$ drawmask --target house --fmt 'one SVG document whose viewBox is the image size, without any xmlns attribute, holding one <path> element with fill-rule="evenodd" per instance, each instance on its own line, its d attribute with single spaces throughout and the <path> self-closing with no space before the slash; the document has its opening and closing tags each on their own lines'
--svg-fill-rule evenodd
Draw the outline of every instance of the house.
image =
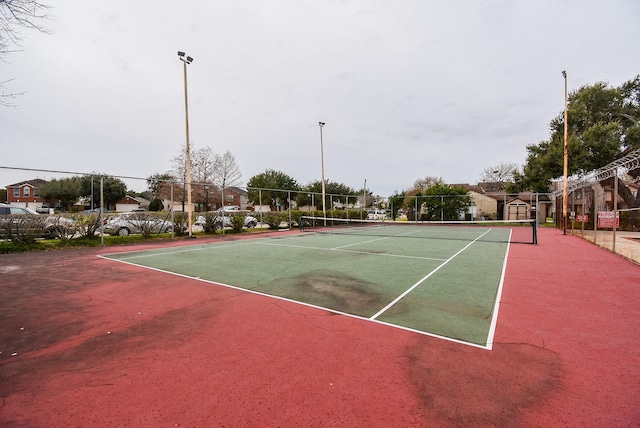
<svg viewBox="0 0 640 428">
<path fill-rule="evenodd" d="M 548 194 L 538 194 L 530 192 L 524 192 L 517 194 L 509 194 L 503 191 L 493 192 L 487 191 L 481 182 L 479 185 L 464 184 L 459 184 L 451 185 L 451 187 L 461 187 L 465 189 L 471 197 L 474 205 L 471 208 L 471 217 L 480 220 L 527 220 L 537 216 L 538 221 L 545 222 L 546 218 L 552 215 L 553 209 L 551 198 Z"/>
<path fill-rule="evenodd" d="M 223 205 L 226 206 L 231 205 L 235 205 L 239 206 L 241 210 L 246 210 L 248 203 L 247 195 L 247 191 L 239 187 L 231 187 L 225 189 L 224 194 L 224 201 Z"/>
<path fill-rule="evenodd" d="M 49 182 L 38 178 L 36 179 L 28 180 L 12 184 L 6 186 L 7 192 L 7 198 L 6 202 L 13 205 L 35 209 L 40 208 L 47 203 L 39 197 L 38 192 L 39 187 Z"/>
<path fill-rule="evenodd" d="M 498 218 L 498 202 L 496 198 L 486 194 L 483 188 L 477 185 L 471 185 L 467 183 L 457 184 L 451 185 L 451 187 L 456 187 L 463 188 L 472 199 L 473 203 L 472 207 L 470 209 L 470 214 L 472 219 L 481 220 L 493 220 Z"/>
<path fill-rule="evenodd" d="M 128 195 L 116 203 L 116 207 L 115 211 L 120 212 L 129 212 L 135 210 L 149 210 L 150 201 L 140 197 L 133 197 Z"/>
</svg>

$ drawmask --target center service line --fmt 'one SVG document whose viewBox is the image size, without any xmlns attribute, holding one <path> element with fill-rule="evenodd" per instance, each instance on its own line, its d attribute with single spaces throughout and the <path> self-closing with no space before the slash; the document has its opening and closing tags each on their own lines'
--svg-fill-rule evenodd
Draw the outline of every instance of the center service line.
<svg viewBox="0 0 640 428">
<path fill-rule="evenodd" d="M 370 320 L 375 320 L 381 315 L 393 306 L 404 297 L 427 279 L 434 274 L 443 267 L 473 244 L 479 239 L 491 231 L 493 229 L 488 229 L 486 232 L 479 236 L 445 261 L 425 276 L 390 303 L 370 318 Z"/>
</svg>

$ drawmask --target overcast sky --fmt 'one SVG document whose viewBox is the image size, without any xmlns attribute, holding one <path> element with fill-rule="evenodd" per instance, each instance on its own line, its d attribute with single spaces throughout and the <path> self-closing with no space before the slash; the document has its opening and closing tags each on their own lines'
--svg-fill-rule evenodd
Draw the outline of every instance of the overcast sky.
<svg viewBox="0 0 640 428">
<path fill-rule="evenodd" d="M 563 111 L 564 82 L 561 71 L 568 70 L 569 91 L 604 80 L 615 87 L 640 73 L 640 4 L 637 0 L 435 1 L 318 0 L 136 1 L 123 3 L 61 0 L 43 0 L 53 6 L 52 19 L 45 23 L 51 34 L 24 31 L 23 50 L 9 55 L 7 63 L 0 63 L 0 81 L 15 79 L 5 86 L 5 92 L 24 92 L 13 108 L 0 107 L 0 166 L 37 168 L 142 177 L 169 170 L 185 141 L 183 67 L 176 54 L 180 49 L 195 59 L 188 69 L 190 135 L 193 149 L 208 146 L 218 153 L 232 152 L 241 170 L 243 183 L 267 169 L 281 170 L 303 185 L 321 178 L 320 121 L 327 122 L 323 129 L 325 178 L 360 190 L 365 182 L 374 194 L 387 195 L 410 188 L 416 179 L 428 176 L 441 177 L 447 183 L 477 183 L 484 169 L 504 162 L 525 163 L 526 146 L 549 138 L 548 122 Z"/>
</svg>

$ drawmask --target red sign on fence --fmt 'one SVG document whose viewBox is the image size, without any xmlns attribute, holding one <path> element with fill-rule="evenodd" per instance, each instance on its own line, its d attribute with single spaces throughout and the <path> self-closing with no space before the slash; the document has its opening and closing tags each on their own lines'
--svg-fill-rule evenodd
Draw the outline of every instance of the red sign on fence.
<svg viewBox="0 0 640 428">
<path fill-rule="evenodd" d="M 614 228 L 614 211 L 598 211 L 598 228 Z M 619 212 L 615 212 L 615 227 L 618 228 L 619 226 Z"/>
</svg>

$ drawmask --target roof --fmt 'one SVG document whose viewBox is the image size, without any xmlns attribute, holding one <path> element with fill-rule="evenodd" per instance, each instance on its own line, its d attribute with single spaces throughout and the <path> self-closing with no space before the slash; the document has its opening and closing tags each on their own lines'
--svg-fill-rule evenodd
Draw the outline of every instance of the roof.
<svg viewBox="0 0 640 428">
<path fill-rule="evenodd" d="M 39 187 L 43 185 L 48 183 L 49 182 L 43 179 L 36 178 L 36 179 L 27 180 L 5 186 L 7 188 L 22 187 L 24 186 Z"/>
<path fill-rule="evenodd" d="M 227 188 L 232 190 L 238 194 L 242 196 L 246 196 L 247 195 L 247 191 L 246 190 L 239 187 L 231 187 Z"/>
</svg>

